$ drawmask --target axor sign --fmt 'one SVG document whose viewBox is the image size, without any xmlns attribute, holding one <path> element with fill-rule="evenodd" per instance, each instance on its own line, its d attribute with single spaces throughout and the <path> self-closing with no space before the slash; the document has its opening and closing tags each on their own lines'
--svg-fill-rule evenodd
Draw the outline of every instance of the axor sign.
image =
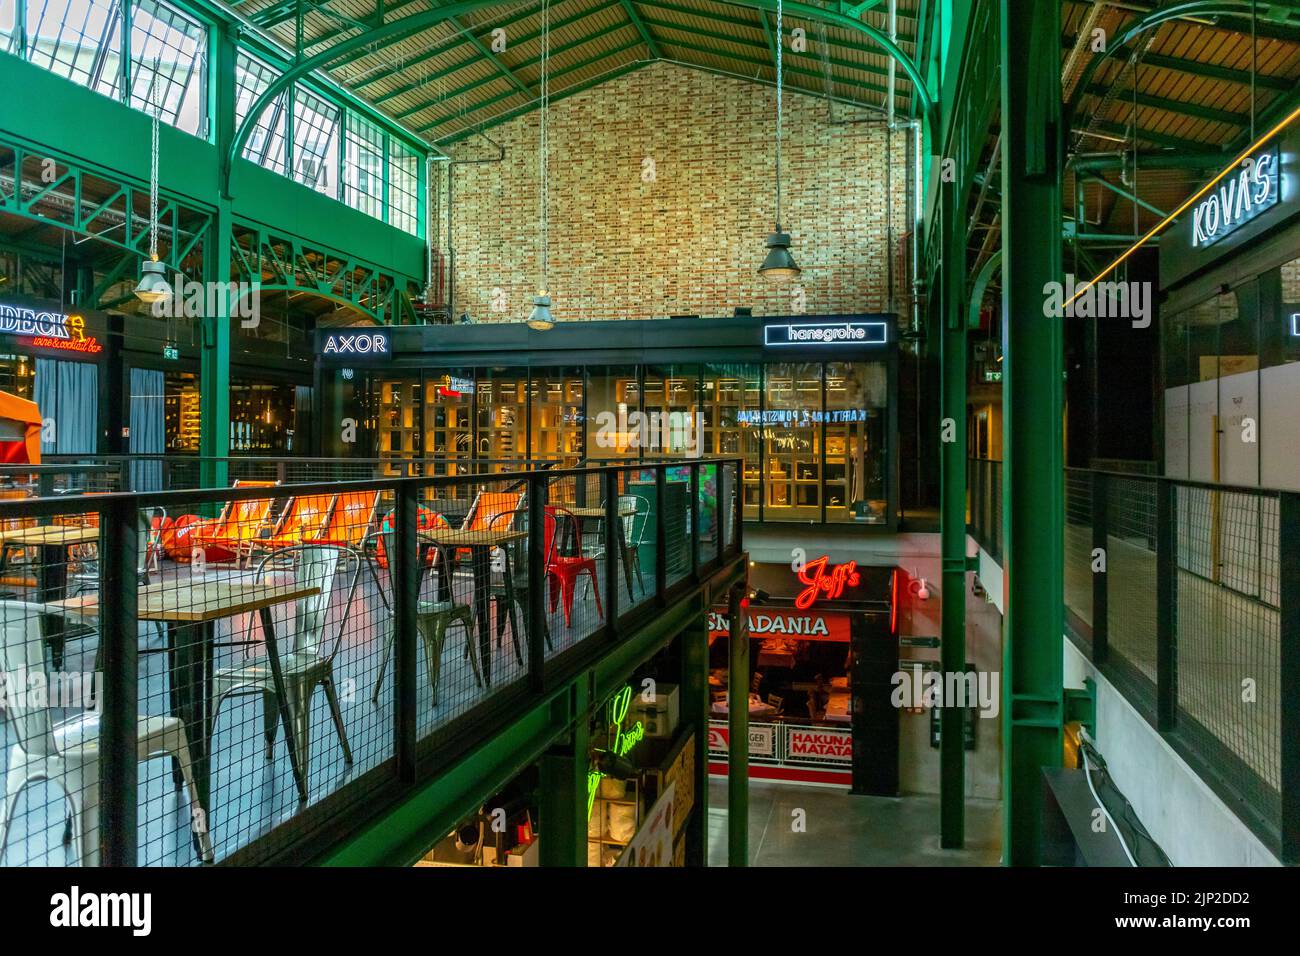
<svg viewBox="0 0 1300 956">
<path fill-rule="evenodd" d="M 327 356 L 335 355 L 353 357 L 387 357 L 391 355 L 388 333 L 376 332 L 331 332 L 326 335 L 321 354 Z"/>
<path fill-rule="evenodd" d="M 1237 170 L 1225 176 L 1192 209 L 1192 245 L 1200 248 L 1215 243 L 1278 202 L 1280 191 L 1280 167 L 1277 143 L 1243 160 Z"/>
</svg>

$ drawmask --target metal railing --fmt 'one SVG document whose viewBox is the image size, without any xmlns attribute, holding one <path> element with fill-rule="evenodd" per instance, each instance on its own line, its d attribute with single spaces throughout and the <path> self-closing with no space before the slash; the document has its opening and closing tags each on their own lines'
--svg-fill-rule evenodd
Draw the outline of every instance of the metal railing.
<svg viewBox="0 0 1300 956">
<path fill-rule="evenodd" d="M 968 513 L 968 531 L 978 544 L 997 561 L 1002 559 L 1002 462 L 997 460 L 979 459 L 967 459 Z"/>
<path fill-rule="evenodd" d="M 743 560 L 739 458 L 305 484 L 0 500 L 0 652 L 4 677 L 0 742 L 9 758 L 0 829 L 0 863 L 23 864 L 184 865 L 273 862 L 307 858 L 329 838 L 427 782 L 681 599 Z"/>
<path fill-rule="evenodd" d="M 1067 634 L 1188 763 L 1285 863 L 1300 863 L 1300 546 L 1300 497 L 1298 493 L 1170 479 L 1133 473 L 1067 469 L 1064 557 Z"/>
</svg>

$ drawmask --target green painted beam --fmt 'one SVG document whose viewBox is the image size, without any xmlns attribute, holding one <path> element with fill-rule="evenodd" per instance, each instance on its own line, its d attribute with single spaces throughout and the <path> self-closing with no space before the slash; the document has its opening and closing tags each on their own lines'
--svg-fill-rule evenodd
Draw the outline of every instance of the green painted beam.
<svg viewBox="0 0 1300 956">
<path fill-rule="evenodd" d="M 1097 183 L 1119 196 L 1144 208 L 1163 219 L 1169 215 L 1165 211 L 1142 199 L 1135 194 L 1119 185 L 1111 182 L 1098 174 L 1088 174 L 1082 178 Z"/>
<path fill-rule="evenodd" d="M 425 782 L 391 811 L 353 830 L 316 863 L 323 866 L 411 866 L 458 823 L 476 811 L 484 799 L 507 784 L 565 734 L 572 721 L 583 716 L 569 713 L 562 698 L 557 695 L 531 707 L 518 716 L 507 731 L 492 736 L 432 780 Z"/>
<path fill-rule="evenodd" d="M 671 0 L 638 0 L 639 6 L 680 14 L 691 17 L 708 19 L 712 23 L 749 30 L 758 29 L 753 21 L 744 17 L 724 15 L 710 11 L 706 14 L 671 2 Z M 857 42 L 850 39 L 837 38 L 831 41 L 831 45 L 845 49 L 881 56 L 882 50 L 875 44 Z M 817 56 L 813 52 L 802 54 L 794 54 L 787 50 L 787 55 Z M 755 9 L 742 3 L 738 5 L 740 9 Z M 911 43 L 911 37 L 904 38 L 900 35 L 900 40 Z M 787 4 L 787 19 L 789 17 Z"/>
<path fill-rule="evenodd" d="M 866 12 L 881 5 L 885 0 L 860 0 L 860 2 L 850 4 L 840 1 L 840 12 L 846 16 L 857 18 Z"/>
<path fill-rule="evenodd" d="M 1156 54 L 1144 54 L 1141 61 L 1143 66 L 1165 69 L 1203 78 L 1220 80 L 1246 86 L 1251 86 L 1251 72 L 1234 69 L 1215 64 Z M 1284 92 L 1294 88 L 1294 83 L 1287 78 L 1256 73 L 1254 85 L 1258 88 Z M 1119 59 L 1127 59 L 1127 52 L 1121 52 Z"/>
<path fill-rule="evenodd" d="M 1045 285 L 1063 280 L 1060 217 L 1062 206 L 1060 49 L 1061 7 L 1056 3 L 1024 5 L 1017 0 L 1000 0 L 1002 155 L 1002 327 L 1004 331 L 1003 392 L 1003 544 L 1006 603 L 1003 649 L 1003 863 L 1014 867 L 1039 865 L 1043 833 L 1043 767 L 1059 767 L 1063 759 L 1064 511 L 1064 320 L 1043 317 Z"/>
<path fill-rule="evenodd" d="M 993 277 L 1000 271 L 1002 258 L 1002 251 L 999 247 L 983 265 L 972 284 L 967 321 L 967 330 L 977 330 L 980 326 L 980 315 L 984 295 Z"/>
<path fill-rule="evenodd" d="M 327 44 L 351 32 L 351 27 L 338 27 L 304 40 L 304 52 L 314 47 Z M 385 16 L 394 14 L 404 9 L 418 4 L 423 5 L 428 0 L 398 0 L 385 9 Z"/>
<path fill-rule="evenodd" d="M 557 745 L 575 757 L 586 750 L 582 727 L 611 694 L 628 681 L 630 673 L 681 634 L 708 635 L 697 623 L 712 605 L 706 596 L 744 578 L 747 556 L 743 555 L 714 573 L 712 578 L 663 609 L 663 613 L 614 644 L 598 660 L 523 709 L 509 726 L 498 731 L 434 778 L 420 783 L 391 809 L 353 829 L 315 863 L 328 866 L 410 866 L 455 825 L 476 810 L 488 797 Z M 584 781 L 582 842 L 585 861 L 585 785 Z M 557 801 L 552 812 L 572 809 L 572 803 Z M 572 837 L 559 852 L 569 859 Z M 552 774 L 567 769 L 552 765 Z"/>
<path fill-rule="evenodd" d="M 777 42 L 774 31 L 767 14 L 765 11 L 759 11 L 758 14 L 761 21 L 763 33 L 765 37 L 773 68 L 774 68 L 778 57 Z"/>
<path fill-rule="evenodd" d="M 483 57 L 493 64 L 497 71 L 520 92 L 526 94 L 532 93 L 530 88 L 521 81 L 479 37 L 459 22 L 454 16 L 447 21 L 465 37 L 473 48 Z"/>
<path fill-rule="evenodd" d="M 1130 104 L 1135 100 L 1140 105 L 1199 119 L 1239 126 L 1248 126 L 1250 122 L 1249 115 L 1231 111 L 1217 109 L 1186 101 L 1176 100 L 1139 91 L 1135 94 L 1131 88 L 1116 93 L 1116 101 L 1122 104 Z M 1103 97 L 1107 95 L 1110 88 L 1101 84 L 1093 83 L 1088 88 L 1088 94 Z"/>
<path fill-rule="evenodd" d="M 1138 129 L 1137 139 L 1163 147 L 1199 154 L 1213 148 L 1213 144 L 1202 141 L 1192 140 L 1155 131 Z M 1092 124 L 1093 129 L 1112 137 L 1127 138 L 1131 132 L 1129 128 L 1123 124 L 1099 120 Z"/>
<path fill-rule="evenodd" d="M 637 60 L 562 90 L 550 96 L 550 102 L 555 103 L 654 61 Z M 421 131 L 432 131 L 450 122 L 464 121 L 465 117 L 518 94 L 511 91 L 483 100 L 465 113 L 445 117 L 421 127 Z M 533 100 L 491 118 L 486 124 L 474 124 L 472 130 L 466 130 L 464 135 L 474 135 L 507 119 L 512 119 L 538 108 L 538 100 Z M 573 64 L 552 74 L 552 79 L 590 66 L 599 61 L 641 46 L 639 38 L 619 47 L 604 52 L 598 57 Z M 448 143 L 457 141 L 462 136 L 450 133 L 446 139 Z"/>
<path fill-rule="evenodd" d="M 1071 127 L 1082 98 L 1103 62 L 1113 57 L 1119 62 L 1119 53 L 1130 54 L 1129 46 L 1138 37 L 1150 30 L 1157 29 L 1165 23 L 1186 16 L 1209 16 L 1244 11 L 1249 13 L 1252 0 L 1188 0 L 1188 2 L 1172 3 L 1142 15 L 1126 27 L 1123 33 L 1112 42 L 1108 42 L 1102 51 L 1092 54 L 1085 66 L 1063 114 Z"/>
<path fill-rule="evenodd" d="M 455 88 L 438 97 L 426 99 L 413 106 L 407 108 L 395 115 L 406 118 L 436 106 L 446 104 L 456 109 L 457 105 L 452 102 L 456 97 L 485 85 L 499 81 L 499 76 L 488 76 L 476 79 Z M 554 57 L 582 46 L 593 40 L 628 29 L 628 24 L 618 22 L 554 48 L 550 55 Z M 561 76 L 609 56 L 613 51 L 606 50 L 594 57 L 552 72 L 551 77 Z M 519 68 L 540 66 L 541 58 L 540 54 L 521 64 Z M 468 113 L 481 109 L 488 101 L 470 104 Z M 418 129 L 423 132 L 434 127 L 426 126 Z M 630 48 L 624 45 L 620 50 Z M 531 97 L 531 91 L 525 90 Z"/>
<path fill-rule="evenodd" d="M 249 107 L 247 116 L 237 131 L 231 146 L 230 163 L 240 154 L 260 114 L 280 93 L 302 77 L 321 71 L 363 49 L 374 51 L 385 45 L 412 37 L 455 16 L 459 16 L 495 5 L 494 0 L 463 0 L 386 23 L 370 31 L 342 38 L 326 50 L 289 65 L 282 74 L 274 79 Z M 933 100 L 918 68 L 902 49 L 877 28 L 843 16 L 833 11 L 793 0 L 785 6 L 791 16 L 823 21 L 830 25 L 853 30 L 864 34 L 880 45 L 885 55 L 893 56 L 912 80 L 916 93 L 924 102 L 924 113 L 928 118 L 933 108 Z M 775 8 L 776 0 L 730 0 L 735 5 L 767 10 Z"/>
<path fill-rule="evenodd" d="M 960 182 L 939 183 L 941 262 L 939 275 L 940 429 L 939 439 L 941 586 L 941 668 L 945 674 L 965 673 L 966 655 L 966 479 L 967 440 L 966 436 L 967 364 L 966 322 L 962 312 L 966 289 L 966 214 L 969 184 L 963 192 Z M 940 710 L 940 847 L 959 850 L 965 843 L 965 797 L 964 708 L 949 703 Z"/>
<path fill-rule="evenodd" d="M 692 62 L 667 58 L 663 61 L 688 69 L 723 77 L 771 87 L 775 87 L 774 81 L 765 81 L 750 75 L 706 66 Z M 884 115 L 884 109 L 878 104 L 861 102 L 839 95 L 831 96 L 832 101 L 854 108 Z M 785 85 L 786 93 L 793 92 L 817 97 L 825 102 L 826 98 L 824 90 L 816 87 L 809 87 L 789 82 L 787 78 Z M 885 89 L 876 87 L 866 87 L 883 93 Z"/>
<path fill-rule="evenodd" d="M 721 53 L 716 48 L 666 37 L 661 35 L 660 40 L 665 47 L 716 55 L 726 59 L 761 67 L 773 68 L 773 64 L 765 57 L 754 57 L 731 53 Z M 804 76 L 812 78 L 820 82 L 824 80 L 824 75 L 821 71 L 793 66 L 788 61 L 783 64 L 783 73 L 787 76 Z M 848 81 L 841 79 L 841 83 L 861 89 L 884 93 L 887 89 L 883 85 L 858 81 Z"/>
<path fill-rule="evenodd" d="M 750 644 L 745 601 L 747 590 L 742 586 L 735 586 L 728 592 L 729 648 L 728 693 L 728 822 L 728 867 L 747 867 L 749 863 L 748 842 L 749 820 L 749 728 Z"/>
<path fill-rule="evenodd" d="M 652 58 L 660 59 L 660 53 L 656 42 L 646 25 L 637 11 L 632 0 L 619 0 L 630 21 L 635 27 L 645 43 Z"/>
<path fill-rule="evenodd" d="M 590 719 L 580 718 L 571 722 L 565 734 L 568 739 L 549 748 L 539 762 L 539 783 L 537 795 L 539 831 L 545 834 L 539 845 L 540 866 L 545 867 L 586 867 L 588 855 L 588 774 L 590 767 Z M 581 715 L 590 713 L 589 687 L 578 680 L 569 688 L 571 713 Z"/>
<path fill-rule="evenodd" d="M 476 60 L 469 58 L 447 67 L 373 98 L 373 102 L 378 104 L 426 86 L 449 75 L 456 73 L 474 64 Z M 416 58 L 375 77 L 368 77 L 356 86 L 359 88 L 386 78 L 465 44 L 464 37 L 457 37 L 448 45 Z M 595 14 L 617 6 L 617 0 L 603 6 L 586 10 L 552 24 L 552 32 Z M 510 41 L 516 45 L 522 45 L 540 37 L 541 31 L 537 30 Z M 540 54 L 516 66 L 516 70 L 540 63 Z M 507 28 L 512 21 L 496 24 L 491 28 Z M 624 28 L 624 24 L 616 24 L 610 31 Z M 531 13 L 541 10 L 539 4 Z M 585 39 L 596 34 L 584 34 Z M 577 44 L 572 43 L 563 46 L 567 48 Z"/>
<path fill-rule="evenodd" d="M 753 40 L 653 18 L 645 18 L 646 23 L 662 30 L 671 30 L 738 46 L 768 51 L 773 67 L 775 62 L 775 38 L 766 13 L 760 11 L 767 42 Z M 887 76 L 887 69 L 869 64 L 860 63 L 833 56 L 827 56 L 832 66 L 880 76 Z M 700 48 L 721 58 L 736 58 L 736 54 L 726 50 L 714 48 Z M 792 54 L 784 53 L 783 69 L 792 72 L 800 69 L 792 65 Z M 682 45 L 677 41 L 661 35 L 661 42 L 667 45 Z M 804 68 L 801 73 L 822 77 L 822 71 L 810 71 Z M 854 85 L 852 81 L 844 81 L 846 85 Z"/>
</svg>

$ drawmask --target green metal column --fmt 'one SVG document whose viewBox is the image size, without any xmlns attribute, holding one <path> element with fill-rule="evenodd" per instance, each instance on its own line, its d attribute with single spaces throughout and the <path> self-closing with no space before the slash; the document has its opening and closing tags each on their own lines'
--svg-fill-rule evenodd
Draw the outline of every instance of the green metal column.
<svg viewBox="0 0 1300 956">
<path fill-rule="evenodd" d="M 541 866 L 585 867 L 587 863 L 588 787 L 590 719 L 587 713 L 588 688 L 585 681 L 579 680 L 574 685 L 571 712 L 577 715 L 572 727 L 570 743 L 552 748 L 539 761 L 539 857 Z"/>
<path fill-rule="evenodd" d="M 1041 860 L 1042 766 L 1059 766 L 1062 760 L 1063 676 L 1063 319 L 1044 317 L 1045 283 L 1061 281 L 1061 167 L 1060 4 L 1000 0 L 1001 30 L 1003 321 L 1004 564 L 1006 605 L 1003 681 L 1004 763 L 1004 862 L 1008 865 L 1035 865 Z"/>
<path fill-rule="evenodd" d="M 205 316 L 201 319 L 200 390 L 200 453 L 203 458 L 200 470 L 200 487 L 225 487 L 229 481 L 226 457 L 229 453 L 231 328 L 229 296 L 218 296 L 221 307 L 217 316 Z M 231 29 L 216 30 L 215 73 L 215 138 L 220 156 L 226 156 L 235 131 L 235 74 L 236 40 Z M 231 277 L 231 237 L 233 220 L 228 169 L 223 177 L 227 193 L 217 197 L 217 209 L 212 221 L 211 248 L 207 257 L 212 270 L 205 278 L 209 281 L 229 282 Z"/>
<path fill-rule="evenodd" d="M 686 866 L 707 866 L 709 773 L 708 762 L 708 744 L 710 703 L 708 680 L 708 636 L 707 619 L 702 617 L 698 622 L 684 631 L 680 638 L 682 645 L 682 672 L 680 681 L 681 709 L 681 720 L 694 728 L 694 783 L 695 803 L 686 831 Z"/>
<path fill-rule="evenodd" d="M 732 867 L 748 866 L 748 738 L 749 648 L 746 590 L 744 584 L 730 588 L 728 601 L 729 637 L 728 712 L 729 716 L 728 761 L 728 865 Z"/>
<path fill-rule="evenodd" d="M 965 619 L 966 570 L 966 317 L 964 307 L 966 290 L 966 227 L 963 202 L 959 207 L 956 183 L 940 184 L 942 255 L 940 275 L 941 377 L 940 391 L 941 419 L 940 449 L 942 593 L 941 604 L 941 668 L 945 674 L 964 673 L 966 660 Z M 940 845 L 945 848 L 961 848 L 964 844 L 965 781 L 963 707 L 946 705 L 940 712 Z"/>
</svg>

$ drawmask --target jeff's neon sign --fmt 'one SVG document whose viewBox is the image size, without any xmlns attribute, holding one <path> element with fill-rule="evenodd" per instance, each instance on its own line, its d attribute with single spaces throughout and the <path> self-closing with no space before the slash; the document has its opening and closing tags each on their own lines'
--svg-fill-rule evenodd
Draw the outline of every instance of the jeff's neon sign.
<svg viewBox="0 0 1300 956">
<path fill-rule="evenodd" d="M 630 705 L 633 689 L 629 684 L 610 699 L 606 705 L 606 723 L 608 734 L 608 744 L 607 751 L 618 757 L 625 757 L 645 736 L 645 729 L 641 721 L 637 721 L 632 727 L 625 731 L 622 727 Z M 587 813 L 589 819 L 599 783 L 604 774 L 597 768 L 593 766 L 588 770 L 587 781 L 588 788 L 587 801 Z"/>
<path fill-rule="evenodd" d="M 1218 241 L 1278 202 L 1279 197 L 1280 169 L 1278 147 L 1274 145 L 1267 150 L 1242 161 L 1240 171 L 1236 176 L 1225 177 L 1221 184 L 1193 208 L 1192 243 L 1194 247 L 1204 247 Z"/>
<path fill-rule="evenodd" d="M 806 586 L 795 599 L 795 606 L 800 609 L 806 609 L 820 599 L 835 600 L 842 596 L 846 587 L 856 587 L 860 581 L 860 576 L 856 568 L 856 562 L 851 561 L 828 570 L 828 556 L 824 555 L 806 563 L 802 569 L 798 571 L 798 580 Z"/>
</svg>

